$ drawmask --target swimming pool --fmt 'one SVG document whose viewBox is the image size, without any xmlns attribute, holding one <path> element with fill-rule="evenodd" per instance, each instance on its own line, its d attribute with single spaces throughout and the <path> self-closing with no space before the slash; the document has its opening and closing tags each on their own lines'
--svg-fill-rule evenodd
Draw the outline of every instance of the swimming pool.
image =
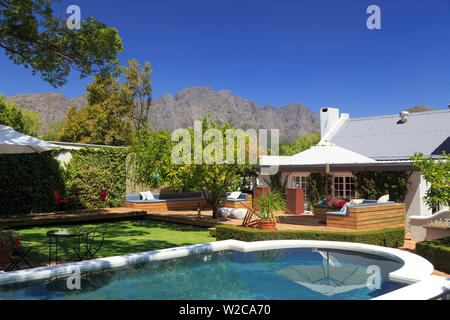
<svg viewBox="0 0 450 320">
<path fill-rule="evenodd" d="M 251 243 L 229 240 L 209 244 L 170 249 L 140 254 L 89 261 L 66 265 L 0 274 L 0 299 L 9 300 L 38 299 L 73 300 L 107 300 L 111 299 L 132 300 L 297 300 L 366 300 L 376 298 L 405 287 L 414 282 L 412 278 L 420 276 L 404 263 L 411 257 L 421 266 L 424 275 L 431 271 L 429 263 L 417 256 L 407 256 L 394 250 L 366 245 L 330 242 L 306 241 L 274 241 Z M 73 279 L 72 271 L 81 271 L 80 289 L 69 290 L 67 283 Z"/>
</svg>

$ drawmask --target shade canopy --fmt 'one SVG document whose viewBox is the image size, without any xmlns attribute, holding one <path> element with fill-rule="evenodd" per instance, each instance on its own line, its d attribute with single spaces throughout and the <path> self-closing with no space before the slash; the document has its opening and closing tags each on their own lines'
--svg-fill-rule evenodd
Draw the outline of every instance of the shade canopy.
<svg viewBox="0 0 450 320">
<path fill-rule="evenodd" d="M 330 143 L 324 143 L 317 146 L 312 147 L 305 151 L 295 155 L 283 160 L 283 164 L 288 165 L 301 165 L 324 164 L 345 164 L 368 163 L 375 163 L 376 161 L 363 155 L 357 153 Z"/>
<path fill-rule="evenodd" d="M 16 131 L 10 127 L 2 125 L 0 125 L 0 154 L 11 154 L 34 153 L 39 153 L 53 149 L 58 148 L 58 146 L 42 140 L 21 133 Z"/>
</svg>

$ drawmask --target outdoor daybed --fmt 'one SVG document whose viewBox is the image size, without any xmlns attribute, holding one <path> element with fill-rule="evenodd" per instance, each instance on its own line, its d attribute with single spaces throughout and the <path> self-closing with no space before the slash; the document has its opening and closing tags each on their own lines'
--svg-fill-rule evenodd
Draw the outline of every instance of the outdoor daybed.
<svg viewBox="0 0 450 320">
<path fill-rule="evenodd" d="M 199 204 L 202 209 L 210 209 L 203 194 L 199 194 L 196 192 L 187 192 L 183 193 L 163 194 L 153 194 L 153 200 L 141 200 L 141 194 L 130 194 L 126 195 L 123 204 L 124 207 L 141 209 L 150 212 L 159 212 L 173 210 L 190 210 L 197 209 Z M 251 206 L 248 194 L 242 193 L 241 194 L 238 199 L 229 199 L 225 197 L 231 195 L 228 193 L 222 198 L 223 202 L 223 207 L 238 208 L 243 208 L 242 203 Z"/>
<path fill-rule="evenodd" d="M 390 201 L 382 203 L 378 203 L 377 200 L 365 200 L 362 204 L 349 205 L 343 208 L 328 208 L 328 209 L 323 206 L 316 206 L 314 209 L 314 215 L 322 221 L 325 222 L 328 227 L 333 227 L 357 230 L 368 230 L 390 228 L 405 227 L 406 223 L 406 207 L 404 203 L 397 203 Z"/>
</svg>

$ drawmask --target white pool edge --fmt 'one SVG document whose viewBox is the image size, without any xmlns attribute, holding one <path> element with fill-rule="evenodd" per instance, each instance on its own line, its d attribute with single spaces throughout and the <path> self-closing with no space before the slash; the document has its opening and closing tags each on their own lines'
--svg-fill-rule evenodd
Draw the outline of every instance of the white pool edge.
<svg viewBox="0 0 450 320">
<path fill-rule="evenodd" d="M 434 269 L 433 265 L 425 259 L 415 254 L 396 249 L 357 243 L 307 240 L 284 240 L 253 242 L 245 242 L 234 240 L 226 240 L 209 243 L 189 246 L 166 249 L 142 253 L 91 260 L 68 264 L 9 272 L 0 272 L 0 285 L 65 276 L 77 271 L 85 272 L 107 268 L 118 268 L 130 264 L 164 260 L 183 257 L 196 254 L 209 253 L 227 250 L 246 252 L 275 249 L 294 248 L 312 248 L 345 250 L 373 254 L 404 262 L 402 268 L 389 274 L 390 280 L 405 283 L 409 285 L 376 298 L 375 300 L 423 300 L 432 299 L 450 290 L 450 279 L 442 277 L 432 276 Z"/>
</svg>

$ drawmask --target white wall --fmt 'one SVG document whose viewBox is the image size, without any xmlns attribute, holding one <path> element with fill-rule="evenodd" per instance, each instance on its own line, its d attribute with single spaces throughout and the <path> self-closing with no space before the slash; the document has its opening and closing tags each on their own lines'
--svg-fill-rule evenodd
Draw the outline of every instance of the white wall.
<svg viewBox="0 0 450 320">
<path fill-rule="evenodd" d="M 412 216 L 431 216 L 432 212 L 427 206 L 423 199 L 427 190 L 428 190 L 429 186 L 428 182 L 424 178 L 422 172 L 413 172 L 409 180 L 412 186 L 412 187 L 408 192 L 405 198 L 406 209 L 407 213 L 407 222 L 409 222 L 409 219 Z M 407 224 L 407 228 L 409 231 L 409 223 Z"/>
</svg>

